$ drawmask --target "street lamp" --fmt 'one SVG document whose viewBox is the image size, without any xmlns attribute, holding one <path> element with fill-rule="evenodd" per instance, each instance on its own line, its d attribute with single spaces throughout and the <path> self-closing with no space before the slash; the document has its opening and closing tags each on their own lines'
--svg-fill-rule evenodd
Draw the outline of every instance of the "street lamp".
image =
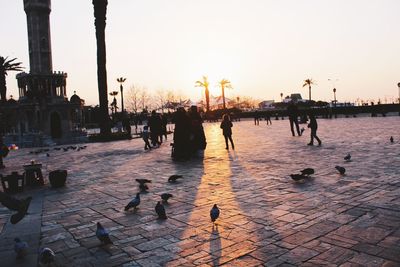
<svg viewBox="0 0 400 267">
<path fill-rule="evenodd" d="M 336 107 L 336 101 L 337 103 L 336 96 L 336 88 L 333 88 L 334 98 L 334 107 Z"/>
<path fill-rule="evenodd" d="M 124 108 L 123 93 L 123 84 L 126 80 L 126 78 L 120 77 L 121 78 L 117 78 L 117 82 L 121 83 L 120 84 L 121 98 L 121 109 L 123 115 L 124 112 Z"/>
<path fill-rule="evenodd" d="M 399 104 L 400 106 L 400 81 L 397 85 L 399 89 L 399 99 L 398 97 Z M 400 115 L 400 107 L 399 109 L 399 117 Z"/>
<path fill-rule="evenodd" d="M 283 101 L 283 93 L 280 93 L 281 101 L 282 103 Z"/>
<path fill-rule="evenodd" d="M 112 107 L 112 116 L 114 119 L 114 109 L 116 114 L 117 110 L 117 101 L 115 97 L 118 93 L 118 91 L 113 91 L 109 93 L 110 95 L 114 97 L 112 102 L 110 106 Z"/>
</svg>

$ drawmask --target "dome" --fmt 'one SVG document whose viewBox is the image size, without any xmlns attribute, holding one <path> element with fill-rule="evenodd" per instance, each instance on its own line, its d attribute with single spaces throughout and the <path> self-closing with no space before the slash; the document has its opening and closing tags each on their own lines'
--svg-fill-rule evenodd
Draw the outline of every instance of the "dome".
<svg viewBox="0 0 400 267">
<path fill-rule="evenodd" d="M 80 104 L 81 103 L 81 99 L 74 91 L 74 95 L 71 96 L 70 101 L 72 103 Z"/>
</svg>

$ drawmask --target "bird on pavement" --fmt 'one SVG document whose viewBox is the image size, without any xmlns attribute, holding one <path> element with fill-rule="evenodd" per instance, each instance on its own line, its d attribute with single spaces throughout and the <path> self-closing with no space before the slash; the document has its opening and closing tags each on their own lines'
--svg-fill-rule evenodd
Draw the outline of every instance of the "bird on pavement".
<svg viewBox="0 0 400 267">
<path fill-rule="evenodd" d="M 16 251 L 17 257 L 15 258 L 19 259 L 21 259 L 23 258 L 27 255 L 28 251 L 28 244 L 17 237 L 17 238 L 14 239 L 15 243 L 14 248 L 15 253 Z"/>
<path fill-rule="evenodd" d="M 314 174 L 315 172 L 313 168 L 306 168 L 302 170 L 301 173 L 302 175 L 306 175 L 308 176 Z"/>
<path fill-rule="evenodd" d="M 214 224 L 215 222 L 218 218 L 220 214 L 220 211 L 218 207 L 217 208 L 217 204 L 214 204 L 214 205 L 210 211 L 210 214 L 211 220 Z"/>
<path fill-rule="evenodd" d="M 109 232 L 102 226 L 100 222 L 97 222 L 97 226 L 96 235 L 99 240 L 104 244 L 113 244 L 109 236 Z"/>
<path fill-rule="evenodd" d="M 342 175 L 344 175 L 346 171 L 346 169 L 344 167 L 340 166 L 335 166 L 335 169 Z"/>
<path fill-rule="evenodd" d="M 27 197 L 26 199 L 22 200 L 17 199 L 2 192 L 0 192 L 0 203 L 1 203 L 6 207 L 11 210 L 18 211 L 27 209 L 32 199 L 32 197 Z"/>
<path fill-rule="evenodd" d="M 140 202 L 140 193 L 137 193 L 135 198 L 132 199 L 125 207 L 125 211 L 130 210 L 128 209 L 133 208 L 135 209 L 139 206 Z"/>
<path fill-rule="evenodd" d="M 169 193 L 164 193 L 162 194 L 161 195 L 161 199 L 165 202 L 167 203 L 169 198 L 173 197 L 173 195 Z"/>
<path fill-rule="evenodd" d="M 181 175 L 172 175 L 168 178 L 168 182 L 173 183 L 174 181 L 175 183 L 177 179 L 183 178 L 183 176 Z"/>
<path fill-rule="evenodd" d="M 47 265 L 53 263 L 55 259 L 55 253 L 50 248 L 46 247 L 42 249 L 41 248 L 39 255 L 39 261 L 41 264 L 45 264 Z"/>
<path fill-rule="evenodd" d="M 145 184 L 139 184 L 139 188 L 141 192 L 145 192 L 149 189 L 147 185 Z"/>
<path fill-rule="evenodd" d="M 26 199 L 22 200 L 17 199 L 6 194 L 2 192 L 0 192 L 0 203 L 1 203 L 6 207 L 11 210 L 17 211 L 17 213 L 13 214 L 10 218 L 10 223 L 15 224 L 22 220 L 27 213 L 32 197 L 27 197 Z"/>
<path fill-rule="evenodd" d="M 134 179 L 140 184 L 152 183 L 152 181 L 148 179 Z"/>
<path fill-rule="evenodd" d="M 290 174 L 289 176 L 295 181 L 299 181 L 304 179 L 308 177 L 307 176 L 302 174 Z"/>
<path fill-rule="evenodd" d="M 344 158 L 344 160 L 348 162 L 351 161 L 351 156 L 349 152 Z"/>
<path fill-rule="evenodd" d="M 160 202 L 159 200 L 155 207 L 155 210 L 157 214 L 159 219 L 167 219 L 166 212 L 164 207 Z"/>
<path fill-rule="evenodd" d="M 392 135 L 390 138 L 390 142 L 393 143 L 394 141 L 394 139 Z"/>
</svg>

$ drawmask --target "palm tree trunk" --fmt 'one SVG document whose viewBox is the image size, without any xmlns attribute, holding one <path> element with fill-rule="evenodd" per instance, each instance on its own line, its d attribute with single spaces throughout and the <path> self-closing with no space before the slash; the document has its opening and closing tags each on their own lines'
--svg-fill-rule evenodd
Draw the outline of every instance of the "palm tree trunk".
<svg viewBox="0 0 400 267">
<path fill-rule="evenodd" d="M 100 133 L 103 135 L 107 135 L 111 134 L 111 129 L 109 120 L 108 107 L 108 96 L 107 83 L 106 60 L 105 30 L 106 22 L 106 13 L 108 1 L 106 0 L 93 0 L 94 11 L 95 21 L 96 34 L 97 48 L 97 67 L 99 99 L 100 113 Z"/>
<path fill-rule="evenodd" d="M 311 85 L 309 85 L 309 101 L 311 101 Z"/>
<path fill-rule="evenodd" d="M 224 90 L 224 86 L 222 85 L 221 87 L 222 91 L 223 105 L 223 106 L 224 111 L 226 109 L 225 96 Z"/>
<path fill-rule="evenodd" d="M 6 100 L 6 81 L 5 72 L 1 71 L 0 71 L 0 98 L 1 102 L 5 102 Z"/>
<path fill-rule="evenodd" d="M 210 109 L 209 102 L 210 102 L 209 95 L 209 91 L 207 87 L 205 89 L 206 105 L 206 109 L 207 113 L 208 113 Z"/>
</svg>

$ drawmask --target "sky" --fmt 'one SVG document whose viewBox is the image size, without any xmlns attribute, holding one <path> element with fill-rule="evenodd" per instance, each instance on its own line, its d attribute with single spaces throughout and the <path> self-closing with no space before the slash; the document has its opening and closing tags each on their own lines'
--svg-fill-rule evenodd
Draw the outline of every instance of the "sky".
<svg viewBox="0 0 400 267">
<path fill-rule="evenodd" d="M 329 101 L 333 99 L 332 88 L 336 88 L 338 102 L 347 101 L 353 102 L 357 99 L 391 102 L 399 97 L 400 67 L 400 29 L 400 0 L 198 0 L 108 0 L 106 38 L 108 86 L 109 91 L 118 90 L 117 77 L 127 77 L 124 87 L 126 93 L 132 85 L 146 88 L 151 94 L 161 90 L 171 90 L 197 101 L 202 97 L 202 89 L 194 85 L 204 75 L 209 76 L 211 93 L 216 96 L 221 94 L 216 82 L 224 78 L 231 81 L 233 88 L 226 91 L 226 97 L 249 96 L 257 99 L 280 101 L 280 94 L 301 93 L 304 98 L 308 98 L 308 87 L 302 87 L 304 79 L 312 78 L 316 83 L 312 89 L 312 99 Z M 52 0 L 52 10 L 50 17 L 52 44 L 53 70 L 68 72 L 67 93 L 70 97 L 74 91 L 90 105 L 98 104 L 96 52 L 96 43 L 92 0 Z M 29 72 L 29 63 L 26 18 L 22 0 L 0 0 L 1 15 L 0 20 L 0 55 L 18 59 Z M 10 72 L 7 78 L 8 95 L 18 96 L 15 73 Z"/>
</svg>

